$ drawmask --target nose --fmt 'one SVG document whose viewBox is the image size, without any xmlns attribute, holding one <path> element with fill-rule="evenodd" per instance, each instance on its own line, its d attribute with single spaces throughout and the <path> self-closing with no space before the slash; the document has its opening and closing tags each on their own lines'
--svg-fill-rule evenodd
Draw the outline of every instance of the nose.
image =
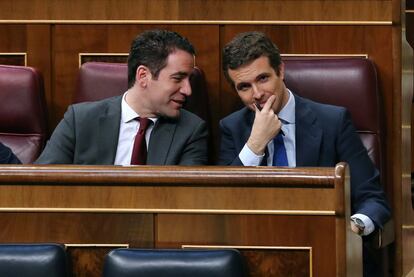
<svg viewBox="0 0 414 277">
<path fill-rule="evenodd" d="M 189 78 L 185 78 L 187 79 L 184 79 L 182 85 L 181 90 L 180 92 L 185 95 L 188 96 L 190 96 L 192 94 L 192 90 Z"/>
<path fill-rule="evenodd" d="M 252 87 L 253 94 L 253 98 L 256 100 L 260 100 L 262 98 L 263 94 L 262 92 L 257 85 L 253 84 Z"/>
</svg>

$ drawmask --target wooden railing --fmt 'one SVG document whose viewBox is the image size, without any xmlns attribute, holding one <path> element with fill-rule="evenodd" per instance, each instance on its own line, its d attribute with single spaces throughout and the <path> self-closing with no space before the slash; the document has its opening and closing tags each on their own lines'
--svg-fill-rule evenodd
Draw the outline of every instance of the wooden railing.
<svg viewBox="0 0 414 277">
<path fill-rule="evenodd" d="M 145 166 L 137 167 L 93 166 L 0 166 L 0 242 L 57 242 L 66 244 L 71 257 L 74 271 L 77 276 L 100 276 L 104 256 L 110 249 L 118 247 L 161 248 L 205 247 L 210 248 L 230 247 L 239 249 L 246 258 L 250 276 L 362 276 L 361 239 L 350 231 L 348 221 L 350 210 L 350 188 L 346 165 L 342 163 L 333 168 L 212 167 Z"/>
</svg>

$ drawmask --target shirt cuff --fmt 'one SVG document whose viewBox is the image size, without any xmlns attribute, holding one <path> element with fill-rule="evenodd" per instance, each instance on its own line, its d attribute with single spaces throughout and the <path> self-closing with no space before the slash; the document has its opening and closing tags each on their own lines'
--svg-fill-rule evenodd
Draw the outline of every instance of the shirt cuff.
<svg viewBox="0 0 414 277">
<path fill-rule="evenodd" d="M 263 155 L 257 155 L 252 151 L 250 149 L 247 145 L 246 143 L 243 148 L 239 154 L 239 158 L 245 167 L 246 166 L 259 166 L 261 163 L 264 157 L 264 153 Z"/>
<path fill-rule="evenodd" d="M 357 218 L 363 221 L 363 222 L 365 226 L 362 236 L 366 236 L 370 234 L 375 230 L 375 226 L 372 220 L 367 216 L 363 214 L 357 214 L 359 213 L 352 215 L 351 218 Z"/>
</svg>

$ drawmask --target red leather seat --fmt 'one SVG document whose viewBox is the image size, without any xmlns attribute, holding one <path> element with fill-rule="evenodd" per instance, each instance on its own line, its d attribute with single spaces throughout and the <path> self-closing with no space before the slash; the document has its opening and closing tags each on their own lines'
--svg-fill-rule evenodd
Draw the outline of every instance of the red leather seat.
<svg viewBox="0 0 414 277">
<path fill-rule="evenodd" d="M 0 65 L 0 141 L 11 148 L 15 155 L 19 158 L 22 163 L 31 163 L 39 156 L 45 144 L 47 133 L 47 113 L 43 85 L 43 79 L 40 73 L 36 69 L 29 67 Z"/>
<path fill-rule="evenodd" d="M 367 149 L 369 155 L 379 170 L 384 174 L 385 168 L 383 164 L 382 153 L 383 130 L 381 124 L 381 117 L 382 113 L 378 85 L 376 70 L 374 65 L 370 60 L 363 58 L 327 58 L 323 59 L 295 58 L 285 58 L 285 82 L 288 88 L 299 95 L 317 102 L 346 107 L 351 114 L 354 125 L 361 138 L 364 145 Z"/>
<path fill-rule="evenodd" d="M 90 101 L 95 101 L 114 96 L 120 95 L 128 89 L 128 70 L 126 64 L 117 63 L 87 62 L 80 67 L 78 78 L 78 88 L 74 95 L 73 103 L 76 103 Z"/>
</svg>

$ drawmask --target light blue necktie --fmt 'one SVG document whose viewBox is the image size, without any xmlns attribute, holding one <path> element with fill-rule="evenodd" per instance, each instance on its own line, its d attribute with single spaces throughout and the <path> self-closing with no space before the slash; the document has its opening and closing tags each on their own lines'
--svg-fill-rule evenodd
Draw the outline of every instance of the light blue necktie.
<svg viewBox="0 0 414 277">
<path fill-rule="evenodd" d="M 280 133 L 273 139 L 274 146 L 273 161 L 272 165 L 275 166 L 288 166 L 288 161 L 285 146 L 284 144 L 282 132 L 278 132 Z"/>
</svg>

